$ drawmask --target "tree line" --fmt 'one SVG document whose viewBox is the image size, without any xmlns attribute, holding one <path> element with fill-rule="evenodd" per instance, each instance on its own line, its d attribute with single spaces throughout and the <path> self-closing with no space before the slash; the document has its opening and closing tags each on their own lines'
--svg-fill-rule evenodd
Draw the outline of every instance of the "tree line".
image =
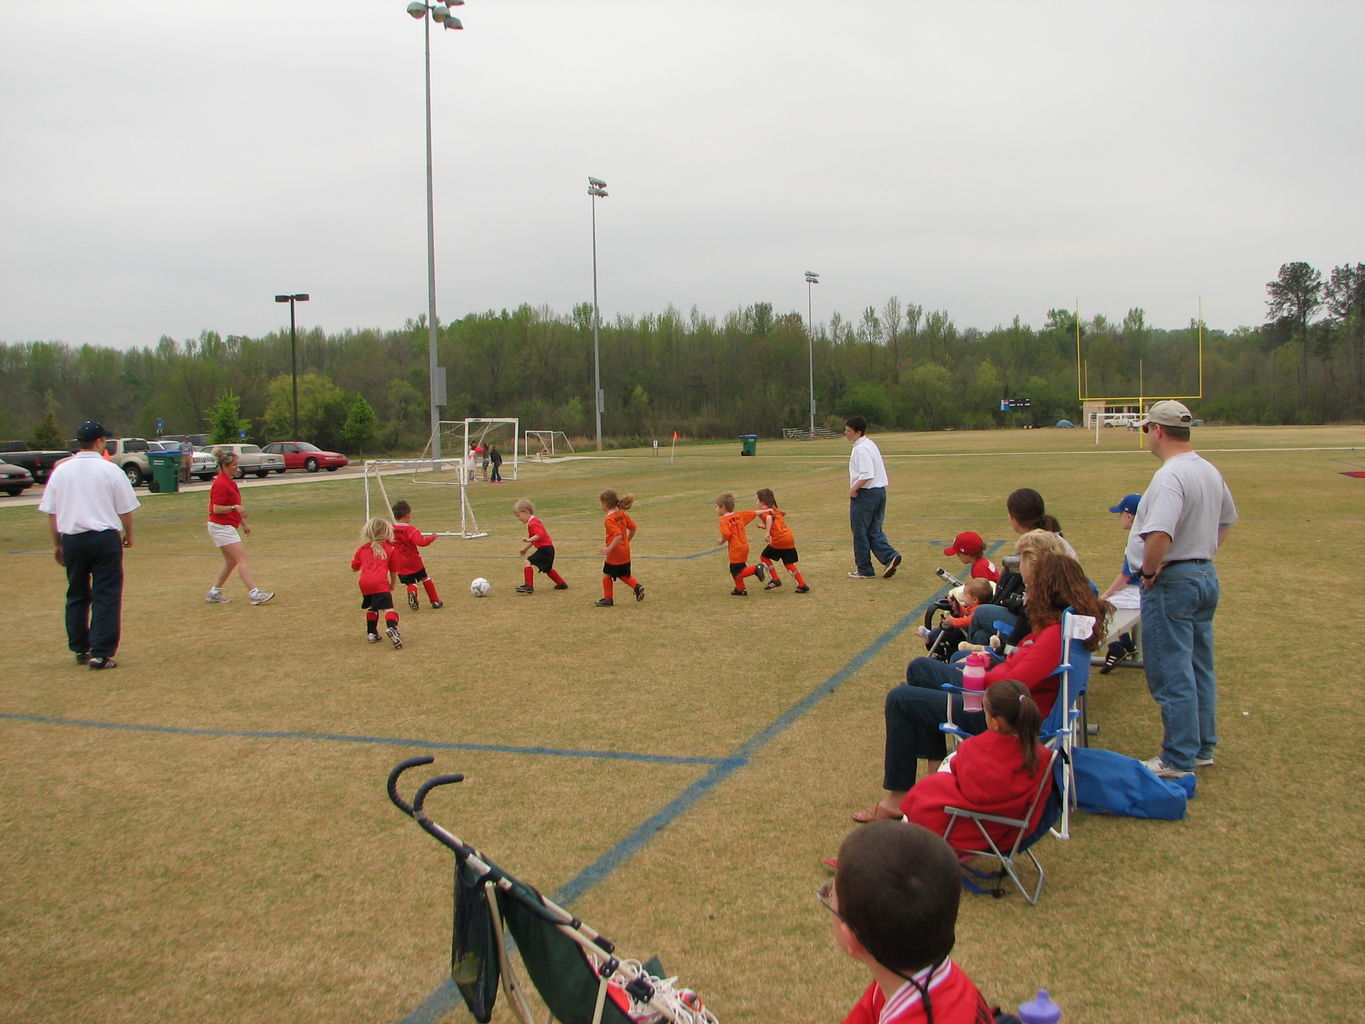
<svg viewBox="0 0 1365 1024">
<path fill-rule="evenodd" d="M 1292 262 L 1267 284 L 1267 322 L 1227 332 L 1190 324 L 1173 330 L 1151 327 L 1142 308 L 1129 309 L 1120 321 L 1053 308 L 1037 329 L 1019 320 L 986 331 L 958 326 L 946 311 L 932 311 L 894 297 L 850 320 L 836 313 L 811 336 L 801 315 L 760 302 L 718 318 L 669 308 L 660 313 L 603 320 L 600 333 L 604 434 L 618 444 L 636 444 L 677 431 L 685 437 L 716 438 L 809 426 L 809 359 L 814 358 L 817 426 L 840 428 L 844 415 L 861 413 L 880 429 L 960 429 L 1051 424 L 1081 414 L 1078 396 L 1199 395 L 1198 414 L 1208 421 L 1273 424 L 1349 421 L 1365 419 L 1365 263 L 1336 267 L 1325 277 L 1308 263 Z M 66 439 L 76 423 L 95 416 L 119 434 L 152 437 L 159 417 L 170 434 L 224 429 L 224 402 L 253 442 L 290 438 L 294 427 L 288 332 L 250 338 L 205 331 L 196 338 L 125 350 L 42 341 L 0 344 L 0 437 Z M 477 313 L 438 327 L 438 360 L 448 373 L 444 418 L 517 417 L 524 429 L 555 429 L 581 439 L 594 434 L 592 306 L 584 302 L 563 316 L 541 306 Z M 428 333 L 424 317 L 394 329 L 307 330 L 298 335 L 299 438 L 357 453 L 419 451 L 428 437 Z M 1000 411 L 1004 397 L 1029 398 L 1029 408 Z"/>
</svg>

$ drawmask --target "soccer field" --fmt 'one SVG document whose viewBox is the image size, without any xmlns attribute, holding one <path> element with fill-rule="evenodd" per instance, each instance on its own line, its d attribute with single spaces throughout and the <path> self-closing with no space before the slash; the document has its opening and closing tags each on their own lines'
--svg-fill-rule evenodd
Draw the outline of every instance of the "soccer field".
<svg viewBox="0 0 1365 1024">
<path fill-rule="evenodd" d="M 759 441 L 757 458 L 739 458 L 739 441 L 521 464 L 521 480 L 469 489 L 483 539 L 441 538 L 423 554 L 446 607 L 410 613 L 398 595 L 405 648 L 368 644 L 350 565 L 365 507 L 360 479 L 318 479 L 296 487 L 244 482 L 252 570 L 275 601 L 252 608 L 234 576 L 227 606 L 203 602 L 221 559 L 204 534 L 204 492 L 140 496 L 135 546 L 127 552 L 123 643 L 116 672 L 95 673 L 72 665 L 61 620 L 65 581 L 36 508 L 0 505 L 9 640 L 0 689 L 0 978 L 0 1021 L 418 1022 L 469 1019 L 447 983 L 452 857 L 389 804 L 383 782 L 395 761 L 423 753 L 468 779 L 432 795 L 431 816 L 642 959 L 654 953 L 724 1021 L 840 1021 L 867 979 L 832 943 L 826 914 L 812 895 L 855 810 L 880 792 L 883 696 L 923 646 L 915 634 L 953 534 L 972 528 L 992 546 L 1012 543 L 1003 498 L 1019 485 L 1038 488 L 1101 588 L 1117 573 L 1124 539 L 1108 506 L 1147 483 L 1157 464 L 1130 431 L 1037 431 L 876 435 L 892 476 L 886 532 L 906 558 L 894 580 L 850 581 L 846 443 Z M 1242 516 L 1218 560 L 1224 593 L 1217 620 L 1221 745 L 1184 822 L 1079 816 L 1069 843 L 1045 839 L 1037 849 L 1049 875 L 1040 906 L 964 895 L 955 955 L 991 1002 L 1012 1008 L 1046 986 L 1071 1021 L 1325 1020 L 1357 1001 L 1362 982 L 1361 756 L 1353 739 L 1363 645 L 1358 628 L 1318 640 L 1345 583 L 1346 620 L 1354 607 L 1365 490 L 1362 428 L 1207 428 L 1196 429 L 1195 446 L 1225 473 Z M 795 534 L 810 594 L 783 588 L 733 599 L 712 503 L 723 490 L 751 508 L 756 488 L 772 487 Z M 1145 759 L 1158 750 L 1161 724 L 1139 668 L 1091 678 L 1092 743 Z M 601 489 L 634 493 L 634 569 L 648 596 L 600 609 Z M 510 507 L 528 496 L 553 538 L 569 590 L 520 595 L 522 527 Z M 388 496 L 407 499 L 422 530 L 459 529 L 458 490 L 387 477 Z M 467 586 L 478 575 L 492 581 L 492 596 L 475 600 Z"/>
</svg>

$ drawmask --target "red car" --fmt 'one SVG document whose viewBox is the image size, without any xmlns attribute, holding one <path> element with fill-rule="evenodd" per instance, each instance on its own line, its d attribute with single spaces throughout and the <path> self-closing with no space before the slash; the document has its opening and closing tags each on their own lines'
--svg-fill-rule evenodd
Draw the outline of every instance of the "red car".
<svg viewBox="0 0 1365 1024">
<path fill-rule="evenodd" d="M 348 465 L 349 459 L 343 454 L 322 450 L 312 443 L 300 441 L 282 441 L 265 444 L 262 451 L 282 455 L 285 460 L 285 470 L 303 469 L 311 473 L 316 472 L 321 468 L 331 472 Z"/>
</svg>

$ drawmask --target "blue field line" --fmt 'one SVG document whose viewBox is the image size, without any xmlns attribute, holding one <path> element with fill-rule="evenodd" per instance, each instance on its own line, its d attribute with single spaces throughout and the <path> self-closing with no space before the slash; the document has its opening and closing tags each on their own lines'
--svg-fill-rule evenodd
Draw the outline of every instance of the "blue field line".
<svg viewBox="0 0 1365 1024">
<path fill-rule="evenodd" d="M 357 736 L 348 734 L 216 729 L 97 721 L 18 713 L 0 713 L 0 719 L 106 730 L 253 739 L 284 739 L 398 746 L 422 749 L 456 750 L 504 754 L 629 761 L 633 762 L 716 766 L 725 767 L 730 765 L 730 758 L 654 754 L 610 751 L 502 745 L 389 737 Z"/>
<path fill-rule="evenodd" d="M 937 593 L 890 627 L 840 669 L 740 746 L 728 758 L 718 762 L 709 771 L 550 896 L 553 902 L 567 907 L 602 881 L 617 867 L 645 846 L 650 840 L 751 759 L 760 750 L 817 705 L 907 629 L 922 621 L 924 614 L 937 599 Z M 433 1024 L 463 1004 L 458 991 L 450 980 L 446 979 L 397 1024 Z"/>
</svg>

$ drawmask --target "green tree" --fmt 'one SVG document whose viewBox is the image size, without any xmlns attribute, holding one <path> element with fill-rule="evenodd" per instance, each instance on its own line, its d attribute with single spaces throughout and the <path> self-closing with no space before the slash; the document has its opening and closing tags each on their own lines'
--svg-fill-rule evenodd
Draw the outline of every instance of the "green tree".
<svg viewBox="0 0 1365 1024">
<path fill-rule="evenodd" d="M 240 398 L 231 392 L 223 392 L 215 406 L 207 411 L 209 423 L 209 444 L 229 444 L 238 442 L 242 431 L 249 430 L 250 421 L 240 416 Z"/>
<path fill-rule="evenodd" d="M 1306 400 L 1308 380 L 1309 320 L 1322 305 L 1324 284 L 1320 273 L 1307 262 L 1297 261 L 1281 265 L 1277 279 L 1267 283 L 1268 301 L 1268 320 L 1282 322 L 1290 327 L 1291 336 L 1298 346 L 1298 384 L 1301 403 Z"/>
<path fill-rule="evenodd" d="M 35 449 L 44 450 L 61 450 L 67 446 L 59 424 L 53 410 L 49 408 L 35 426 L 31 444 Z"/>
<path fill-rule="evenodd" d="M 342 421 L 346 408 L 344 393 L 328 377 L 314 373 L 303 373 L 298 378 L 298 438 L 294 438 L 293 419 L 293 384 L 291 375 L 281 373 L 271 380 L 267 388 L 264 422 L 264 430 L 272 438 L 308 439 L 333 444 L 336 438 L 326 436 L 336 433 L 336 424 Z"/>
<path fill-rule="evenodd" d="M 359 453 L 363 455 L 365 447 L 373 442 L 378 430 L 378 421 L 374 410 L 362 396 L 357 395 L 352 403 L 342 431 L 342 436 L 346 443 Z"/>
</svg>

